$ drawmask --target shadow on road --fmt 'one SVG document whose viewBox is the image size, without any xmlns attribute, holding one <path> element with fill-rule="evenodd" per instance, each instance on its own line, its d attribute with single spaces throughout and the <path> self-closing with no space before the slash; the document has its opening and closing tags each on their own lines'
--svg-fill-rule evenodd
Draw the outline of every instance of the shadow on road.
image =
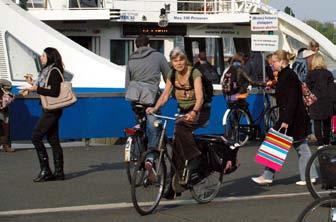
<svg viewBox="0 0 336 222">
<path fill-rule="evenodd" d="M 231 180 L 226 181 L 224 176 L 224 180 L 223 185 L 220 191 L 217 196 L 218 197 L 239 196 L 246 196 L 257 195 L 268 191 L 272 189 L 273 186 L 280 185 L 288 185 L 293 184 L 298 180 L 297 176 L 286 177 L 288 178 L 275 179 L 273 183 L 270 185 L 263 186 L 255 183 L 251 180 L 252 175 L 247 177 L 239 178 L 235 178 Z"/>
<path fill-rule="evenodd" d="M 66 179 L 68 180 L 83 176 L 91 173 L 103 171 L 116 170 L 124 169 L 125 167 L 123 162 L 118 162 L 116 163 L 102 163 L 99 165 L 90 165 L 88 169 L 82 171 L 74 172 L 66 174 Z"/>
</svg>

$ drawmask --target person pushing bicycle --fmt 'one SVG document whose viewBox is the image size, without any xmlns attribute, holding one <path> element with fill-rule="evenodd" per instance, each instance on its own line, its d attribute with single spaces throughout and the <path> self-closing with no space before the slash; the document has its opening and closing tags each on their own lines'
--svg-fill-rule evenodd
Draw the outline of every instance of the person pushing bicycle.
<svg viewBox="0 0 336 222">
<path fill-rule="evenodd" d="M 242 53 L 236 53 L 232 58 L 229 68 L 225 71 L 222 77 L 221 82 L 223 94 L 228 97 L 228 102 L 233 102 L 243 104 L 247 104 L 245 100 L 248 96 L 248 91 L 251 90 L 252 86 L 264 86 L 267 84 L 254 81 L 250 78 L 244 69 L 244 61 Z"/>
</svg>

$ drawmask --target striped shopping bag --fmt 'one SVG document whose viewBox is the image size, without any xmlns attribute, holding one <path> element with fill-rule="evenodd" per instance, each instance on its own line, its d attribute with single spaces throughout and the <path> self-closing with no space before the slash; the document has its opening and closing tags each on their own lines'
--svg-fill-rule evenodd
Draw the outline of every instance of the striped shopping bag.
<svg viewBox="0 0 336 222">
<path fill-rule="evenodd" d="M 257 152 L 255 159 L 256 162 L 260 164 L 273 169 L 276 171 L 280 171 L 283 165 L 289 150 L 291 147 L 293 142 L 293 138 L 285 134 L 281 133 L 280 132 L 280 128 L 278 132 L 272 128 L 268 131 L 268 132 L 263 142 Z"/>
</svg>

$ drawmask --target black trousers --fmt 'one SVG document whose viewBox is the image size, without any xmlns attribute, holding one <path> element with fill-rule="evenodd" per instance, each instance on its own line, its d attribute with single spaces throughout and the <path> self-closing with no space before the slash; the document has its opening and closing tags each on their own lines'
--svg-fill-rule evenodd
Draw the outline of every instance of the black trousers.
<svg viewBox="0 0 336 222">
<path fill-rule="evenodd" d="M 331 133 L 331 118 L 328 118 L 324 120 L 314 120 L 314 129 L 317 140 L 319 146 L 324 145 L 329 145 L 330 141 Z"/>
<path fill-rule="evenodd" d="M 200 155 L 201 153 L 196 143 L 194 138 L 193 131 L 205 124 L 208 120 L 210 116 L 210 108 L 202 109 L 197 120 L 194 122 L 185 121 L 184 119 L 177 120 L 175 123 L 174 147 L 173 154 L 173 158 L 178 169 L 183 169 L 185 159 L 186 160 L 190 160 Z"/>
<path fill-rule="evenodd" d="M 32 141 L 37 151 L 40 161 L 42 156 L 42 158 L 47 160 L 48 158 L 47 152 L 45 147 L 43 141 L 44 136 L 47 136 L 47 142 L 51 145 L 54 157 L 54 161 L 63 161 L 63 152 L 60 144 L 59 137 L 59 120 L 62 114 L 62 110 L 56 110 L 54 111 L 43 111 L 41 116 L 36 125 L 32 135 Z"/>
</svg>

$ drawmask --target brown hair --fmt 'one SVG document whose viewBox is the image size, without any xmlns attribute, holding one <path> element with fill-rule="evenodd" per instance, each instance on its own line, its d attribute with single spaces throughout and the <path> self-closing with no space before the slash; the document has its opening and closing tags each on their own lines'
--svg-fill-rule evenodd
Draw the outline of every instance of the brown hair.
<svg viewBox="0 0 336 222">
<path fill-rule="evenodd" d="M 206 61 L 207 59 L 206 52 L 202 51 L 200 53 L 199 51 L 198 58 L 202 61 Z"/>
<path fill-rule="evenodd" d="M 311 63 L 311 70 L 323 69 L 327 69 L 327 67 L 324 57 L 319 53 L 317 53 L 313 55 Z"/>
</svg>

